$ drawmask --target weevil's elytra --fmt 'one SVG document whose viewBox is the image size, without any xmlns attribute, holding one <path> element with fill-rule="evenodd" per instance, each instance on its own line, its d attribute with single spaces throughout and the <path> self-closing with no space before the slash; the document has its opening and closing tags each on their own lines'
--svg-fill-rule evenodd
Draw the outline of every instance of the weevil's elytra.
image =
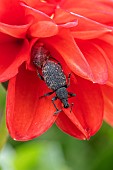
<svg viewBox="0 0 113 170">
<path fill-rule="evenodd" d="M 66 86 L 66 76 L 64 74 L 60 65 L 52 61 L 48 60 L 44 65 L 42 68 L 42 72 L 44 79 L 44 80 L 49 88 L 53 90 L 54 91 L 55 91 L 60 88 L 64 86 Z"/>
<path fill-rule="evenodd" d="M 49 51 L 41 44 L 42 45 L 35 45 L 33 49 L 32 50 L 32 54 L 31 52 L 33 63 L 37 69 L 37 73 L 40 79 L 44 81 L 48 87 L 49 88 L 53 91 L 48 93 L 40 97 L 45 97 L 50 95 L 54 93 L 56 93 L 56 96 L 52 98 L 52 102 L 55 108 L 56 108 L 56 112 L 53 114 L 56 114 L 62 111 L 63 110 L 60 110 L 56 107 L 55 100 L 59 99 L 63 104 L 64 108 L 69 108 L 70 106 L 72 110 L 72 107 L 73 103 L 70 105 L 68 102 L 68 98 L 70 97 L 74 97 L 75 95 L 76 94 L 67 91 L 67 87 L 69 87 L 70 83 L 70 73 L 68 77 L 68 81 L 67 83 L 66 77 L 59 62 L 51 56 Z M 38 69 L 41 69 L 42 73 L 42 75 L 39 74 Z M 56 61 L 51 61 L 54 60 Z"/>
</svg>

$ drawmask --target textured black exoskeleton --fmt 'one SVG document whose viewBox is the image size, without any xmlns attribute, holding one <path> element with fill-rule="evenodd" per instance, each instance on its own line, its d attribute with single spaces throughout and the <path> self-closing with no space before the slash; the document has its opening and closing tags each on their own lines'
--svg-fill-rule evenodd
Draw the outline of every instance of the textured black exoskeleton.
<svg viewBox="0 0 113 170">
<path fill-rule="evenodd" d="M 52 98 L 52 102 L 56 110 L 55 114 L 60 112 L 63 110 L 59 110 L 56 106 L 54 102 L 55 100 L 59 99 L 63 104 L 64 108 L 69 108 L 71 106 L 72 109 L 73 102 L 71 105 L 68 103 L 68 98 L 70 97 L 74 97 L 75 95 L 76 94 L 67 91 L 67 87 L 69 87 L 70 83 L 70 78 L 71 74 L 70 73 L 68 77 L 68 81 L 67 83 L 66 77 L 59 62 L 51 56 L 49 52 L 41 45 L 36 48 L 34 48 L 36 52 L 32 53 L 33 58 L 33 62 L 37 69 L 37 73 L 40 79 L 44 80 L 44 81 L 47 85 L 52 91 L 40 97 L 48 96 L 54 93 L 55 91 L 56 95 L 56 96 Z M 38 69 L 41 68 L 42 70 L 42 75 L 39 74 Z M 51 61 L 54 60 L 56 61 Z"/>
</svg>

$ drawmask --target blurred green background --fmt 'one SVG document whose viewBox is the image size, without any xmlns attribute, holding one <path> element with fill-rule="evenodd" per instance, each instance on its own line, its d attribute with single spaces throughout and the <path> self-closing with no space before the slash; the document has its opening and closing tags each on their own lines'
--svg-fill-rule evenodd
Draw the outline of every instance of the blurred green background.
<svg viewBox="0 0 113 170">
<path fill-rule="evenodd" d="M 53 127 L 40 137 L 31 141 L 25 142 L 18 142 L 11 139 L 8 135 L 7 130 L 5 126 L 5 113 L 3 116 L 5 105 L 5 100 L 6 92 L 0 84 L 0 170 L 102 170 L 113 170 L 113 129 L 104 122 L 100 131 L 93 137 L 88 141 L 80 141 L 67 135 L 62 132 L 53 124 Z"/>
</svg>

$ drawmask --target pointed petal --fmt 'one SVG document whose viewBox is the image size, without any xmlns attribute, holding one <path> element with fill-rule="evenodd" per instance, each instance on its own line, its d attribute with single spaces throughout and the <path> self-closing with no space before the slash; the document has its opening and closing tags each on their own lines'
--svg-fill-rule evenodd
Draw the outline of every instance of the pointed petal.
<svg viewBox="0 0 113 170">
<path fill-rule="evenodd" d="M 78 41 L 78 43 L 77 43 L 79 47 L 86 59 L 88 63 L 89 64 L 92 71 L 92 81 L 95 83 L 103 84 L 107 81 L 108 77 L 108 69 L 107 64 L 105 59 L 105 55 L 106 55 L 102 49 L 97 45 L 98 44 L 91 41 L 87 41 L 83 42 L 84 41 Z"/>
<path fill-rule="evenodd" d="M 59 35 L 57 36 L 51 37 L 44 40 L 47 44 L 51 45 L 51 47 L 58 51 L 63 58 L 70 69 L 71 70 L 76 74 L 77 74 L 83 77 L 91 79 L 92 74 L 89 66 L 85 58 L 78 47 L 73 38 L 68 30 L 64 29 L 61 29 Z"/>
<path fill-rule="evenodd" d="M 63 131 L 68 134 L 82 140 L 89 139 L 90 136 L 89 135 L 86 130 L 81 124 L 81 123 L 76 117 L 72 111 L 70 114 L 70 110 L 65 110 L 65 112 L 60 113 L 59 116 L 56 121 L 56 125 Z"/>
<path fill-rule="evenodd" d="M 30 6 L 25 4 L 26 3 L 21 2 L 20 5 L 24 8 L 26 15 L 30 15 L 34 16 L 34 22 L 37 21 L 52 21 L 52 19 L 45 13 L 41 11 Z"/>
<path fill-rule="evenodd" d="M 73 22 L 69 22 L 65 24 L 60 24 L 58 25 L 65 28 L 69 28 L 74 27 L 78 24 L 78 21 L 71 21 Z"/>
<path fill-rule="evenodd" d="M 24 40 L 19 40 L 17 41 L 16 39 L 12 39 L 12 41 L 4 42 L 0 43 L 0 50 L 2 55 L 0 57 L 0 82 L 6 81 L 17 74 L 18 70 L 18 67 L 25 61 L 29 58 L 28 51 L 29 53 L 29 44 L 27 40 L 23 41 Z"/>
<path fill-rule="evenodd" d="M 100 23 L 90 19 L 78 14 L 71 12 L 72 14 L 76 16 L 76 20 L 77 19 L 79 24 L 74 28 L 71 29 L 72 33 L 75 38 L 83 39 L 87 40 L 85 39 L 89 39 L 96 38 L 104 34 L 104 33 L 111 32 L 112 32 L 112 28 L 108 26 L 101 24 Z"/>
<path fill-rule="evenodd" d="M 75 38 L 84 39 L 90 39 L 95 38 L 99 36 L 104 34 L 106 32 L 112 32 L 112 28 L 106 25 L 109 24 L 111 18 L 111 23 L 112 21 L 112 14 L 113 16 L 112 8 L 109 6 L 103 3 L 101 3 L 97 1 L 90 1 L 90 2 L 87 0 L 83 1 L 69 0 L 71 1 L 62 1 L 61 5 L 60 3 L 61 8 L 62 8 L 69 11 L 71 14 L 75 15 L 76 18 L 74 19 L 77 19 L 79 24 L 77 26 L 75 29 L 72 29 L 73 33 L 73 35 Z M 107 22 L 107 24 L 105 25 L 101 24 L 101 23 L 102 19 L 104 23 Z M 103 20 L 102 16 L 105 16 L 105 20 Z"/>
<path fill-rule="evenodd" d="M 65 23 L 76 20 L 76 16 L 75 16 L 69 12 L 59 8 L 55 10 L 55 13 L 53 18 L 56 23 L 59 24 Z"/>
<path fill-rule="evenodd" d="M 104 57 L 106 61 L 108 72 L 108 79 L 106 83 L 107 84 L 113 87 L 113 56 L 112 58 L 113 44 L 111 43 L 112 39 L 110 42 L 110 43 L 104 41 L 100 41 L 98 39 L 96 43 L 98 44 L 98 49 L 100 49 L 103 54 Z"/>
<path fill-rule="evenodd" d="M 104 7 L 106 8 L 105 10 L 103 9 L 87 8 L 83 7 L 70 9 L 71 11 L 77 14 L 79 14 L 83 16 L 85 16 L 85 17 L 98 22 L 104 24 L 108 23 L 106 24 L 108 24 L 112 22 L 113 12 L 112 7 L 111 10 L 108 6 Z M 100 7 L 102 7 L 101 5 Z M 104 17 L 104 21 L 103 19 Z"/>
<path fill-rule="evenodd" d="M 58 30 L 58 26 L 54 23 L 50 21 L 39 21 L 39 22 L 32 25 L 29 31 L 29 34 L 33 37 L 40 37 L 38 38 L 42 37 L 40 38 L 45 37 L 49 37 L 57 34 Z"/>
<path fill-rule="evenodd" d="M 102 123 L 103 117 L 103 100 L 101 91 L 99 87 L 99 85 L 95 84 L 92 83 L 79 77 L 77 77 L 77 84 L 73 84 L 73 82 L 71 83 L 70 88 L 71 90 L 70 91 L 76 94 L 76 97 L 70 99 L 69 103 L 74 103 L 74 105 L 72 109 L 72 115 L 65 108 L 64 110 L 65 114 L 63 114 L 61 113 L 57 119 L 56 123 L 63 131 L 79 139 L 88 139 L 98 131 Z M 83 130 L 84 128 L 84 132 Z"/>
<path fill-rule="evenodd" d="M 76 21 L 80 21 L 74 26 L 78 25 L 75 29 L 75 31 L 74 30 L 74 29 L 72 29 L 72 33 L 74 37 L 79 36 L 80 39 L 82 35 L 82 39 L 86 38 L 88 39 L 92 37 L 93 38 L 95 38 L 95 36 L 98 36 L 108 31 L 108 32 L 112 30 L 109 30 L 111 29 L 105 28 L 105 26 L 92 20 L 85 17 L 84 16 L 86 15 L 83 15 L 83 16 L 79 14 L 80 9 L 78 9 L 78 14 L 76 8 L 75 9 L 71 9 L 70 13 L 68 10 L 68 12 L 62 9 L 59 8 L 55 10 L 54 21 L 58 24 L 59 24 L 72 21 L 74 20 Z M 83 9 L 80 10 L 83 11 Z M 91 15 L 91 10 L 90 13 Z M 74 32 L 76 31 L 78 32 Z"/>
<path fill-rule="evenodd" d="M 48 15 L 38 10 L 27 5 L 23 3 L 20 4 L 25 8 L 27 16 L 28 15 L 32 15 L 34 18 L 34 22 L 30 28 L 29 30 L 29 34 L 34 37 L 46 37 L 55 35 L 58 31 L 58 27 Z"/>
<path fill-rule="evenodd" d="M 102 86 L 101 87 L 104 99 L 104 118 L 106 122 L 112 126 L 113 126 L 113 88 L 106 85 Z"/>
<path fill-rule="evenodd" d="M 84 8 L 89 9 L 90 12 L 93 10 L 101 11 L 112 12 L 112 5 L 113 5 L 112 1 L 108 1 L 106 0 L 106 2 L 102 0 L 91 1 L 87 0 L 81 1 L 75 0 L 71 0 L 69 1 L 62 1 L 62 3 L 60 4 L 62 8 L 69 9 L 67 10 L 71 9 L 71 10 L 76 8 L 80 8 L 78 9 L 82 8 L 82 9 Z"/>
<path fill-rule="evenodd" d="M 29 0 L 25 0 L 21 1 L 23 2 L 31 7 L 32 7 L 41 11 L 49 15 L 50 15 L 54 12 L 55 6 L 56 5 L 50 4 L 48 3 L 44 1 L 44 3 L 42 0 L 42 2 L 39 0 L 31 0 L 33 1 Z"/>
<path fill-rule="evenodd" d="M 11 25 L 0 22 L 0 32 L 7 34 L 13 37 L 20 38 L 25 38 L 27 33 L 27 31 L 31 24 L 32 23 L 32 17 L 30 17 L 31 19 L 30 19 L 28 24 L 22 25 Z"/>
<path fill-rule="evenodd" d="M 36 72 L 32 72 L 27 70 L 25 70 L 24 66 L 22 66 L 19 71 L 18 75 L 10 80 L 9 83 L 8 89 L 7 104 L 7 124 L 10 134 L 11 135 L 13 139 L 24 141 L 32 139 L 40 135 L 46 131 L 53 124 L 57 117 L 58 116 L 54 116 L 54 111 L 55 109 L 51 101 L 51 97 L 50 97 L 39 99 L 39 97 L 46 93 L 47 93 L 47 89 L 45 83 L 38 78 L 36 74 Z"/>
<path fill-rule="evenodd" d="M 55 22 L 56 23 L 60 26 L 63 27 L 68 28 L 75 27 L 78 23 L 78 19 L 77 21 L 74 15 L 73 15 L 69 12 L 59 8 L 55 10 L 55 13 L 53 19 Z"/>
</svg>

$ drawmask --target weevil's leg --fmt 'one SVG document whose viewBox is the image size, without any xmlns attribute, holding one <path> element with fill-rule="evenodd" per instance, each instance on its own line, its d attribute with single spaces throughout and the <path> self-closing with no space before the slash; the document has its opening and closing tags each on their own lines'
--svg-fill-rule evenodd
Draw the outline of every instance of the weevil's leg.
<svg viewBox="0 0 113 170">
<path fill-rule="evenodd" d="M 39 97 L 40 98 L 46 97 L 51 95 L 55 92 L 53 91 L 51 92 L 49 92 L 45 94 L 44 95 Z"/>
<path fill-rule="evenodd" d="M 68 92 L 68 96 L 69 94 L 68 98 L 75 97 L 77 95 L 71 92 Z M 70 106 L 70 113 L 71 113 L 73 105 L 75 104 L 73 103 L 71 103 Z"/>
<path fill-rule="evenodd" d="M 42 75 L 38 72 L 38 71 L 37 69 L 37 74 L 40 79 L 44 81 L 44 79 Z"/>
<path fill-rule="evenodd" d="M 68 92 L 68 96 L 69 94 L 68 98 L 75 97 L 77 95 L 71 92 Z"/>
<path fill-rule="evenodd" d="M 73 103 L 71 103 L 70 108 L 70 113 L 71 113 L 73 105 L 75 104 Z"/>
<path fill-rule="evenodd" d="M 67 89 L 70 85 L 70 80 L 71 74 L 70 72 L 67 78 L 68 78 Z"/>
<path fill-rule="evenodd" d="M 54 101 L 57 100 L 57 96 L 56 96 L 52 98 L 52 102 L 56 110 L 57 111 L 53 114 L 57 114 L 63 110 L 58 110 L 58 109 L 55 104 Z"/>
</svg>

